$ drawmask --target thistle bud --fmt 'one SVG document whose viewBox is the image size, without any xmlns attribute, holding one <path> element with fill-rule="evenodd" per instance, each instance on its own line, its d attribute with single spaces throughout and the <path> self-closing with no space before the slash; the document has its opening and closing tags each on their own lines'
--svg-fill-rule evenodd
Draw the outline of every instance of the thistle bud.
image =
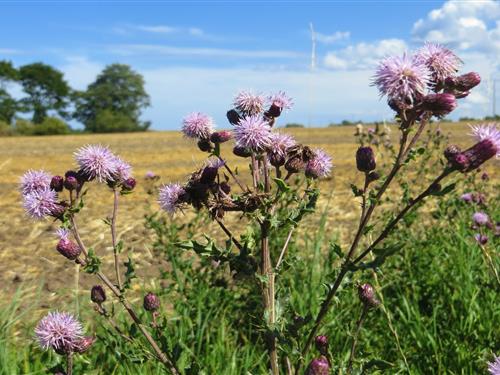
<svg viewBox="0 0 500 375">
<path fill-rule="evenodd" d="M 64 184 L 64 180 L 62 176 L 53 176 L 50 183 L 50 188 L 55 191 L 57 192 L 61 192 L 63 190 Z"/>
<path fill-rule="evenodd" d="M 232 125 L 236 125 L 240 122 L 241 118 L 237 111 L 233 109 L 231 110 L 229 110 L 226 115 L 228 120 Z"/>
<path fill-rule="evenodd" d="M 430 112 L 434 115 L 438 117 L 442 117 L 448 114 L 454 110 L 457 106 L 456 98 L 453 94 L 447 93 L 440 93 L 438 94 L 430 94 L 424 97 L 422 103 L 423 109 Z"/>
<path fill-rule="evenodd" d="M 72 176 L 68 176 L 64 181 L 64 187 L 70 191 L 77 189 L 78 185 L 78 181 L 76 177 Z"/>
<path fill-rule="evenodd" d="M 296 156 L 287 160 L 285 164 L 285 169 L 290 173 L 296 173 L 305 168 L 305 164 L 301 157 L 297 156 Z"/>
<path fill-rule="evenodd" d="M 370 284 L 367 283 L 360 285 L 358 287 L 358 294 L 361 301 L 366 307 L 377 307 L 380 303 L 376 296 L 374 288 L 370 285 Z"/>
<path fill-rule="evenodd" d="M 451 166 L 457 170 L 465 172 L 469 167 L 470 163 L 469 158 L 463 153 L 454 154 L 450 161 Z"/>
<path fill-rule="evenodd" d="M 208 152 L 212 150 L 212 146 L 209 140 L 207 139 L 200 139 L 197 143 L 199 149 L 203 152 Z"/>
<path fill-rule="evenodd" d="M 465 169 L 459 169 L 467 172 L 476 169 L 485 162 L 495 156 L 499 150 L 498 149 L 496 144 L 487 138 L 475 144 L 475 145 L 463 152 L 463 154 L 468 161 L 468 164 Z"/>
<path fill-rule="evenodd" d="M 223 143 L 231 139 L 232 137 L 232 133 L 229 131 L 218 131 L 220 132 L 215 132 L 211 134 L 210 140 L 214 143 Z"/>
<path fill-rule="evenodd" d="M 265 112 L 265 116 L 274 118 L 280 116 L 282 111 L 282 108 L 274 104 L 272 104 L 268 110 L 268 111 Z"/>
<path fill-rule="evenodd" d="M 252 151 L 248 148 L 239 146 L 235 146 L 233 149 L 233 154 L 237 156 L 246 158 L 251 156 L 252 155 Z"/>
<path fill-rule="evenodd" d="M 106 294 L 104 288 L 100 285 L 96 285 L 91 288 L 91 292 L 90 295 L 91 299 L 94 303 L 101 304 L 106 301 Z"/>
<path fill-rule="evenodd" d="M 226 194 L 229 194 L 231 190 L 231 188 L 229 184 L 225 182 L 223 182 L 219 184 L 220 189 Z"/>
<path fill-rule="evenodd" d="M 160 306 L 160 301 L 158 297 L 154 294 L 150 292 L 144 296 L 143 306 L 145 310 L 152 312 L 156 311 Z"/>
<path fill-rule="evenodd" d="M 444 151 L 444 155 L 447 160 L 451 162 L 454 158 L 454 156 L 462 152 L 459 146 L 455 145 L 449 145 Z"/>
<path fill-rule="evenodd" d="M 486 245 L 488 242 L 488 237 L 486 235 L 477 233 L 477 234 L 474 235 L 474 237 L 477 243 L 481 245 Z"/>
<path fill-rule="evenodd" d="M 203 184 L 210 184 L 214 182 L 217 176 L 218 172 L 218 168 L 216 167 L 206 166 L 203 170 L 200 178 L 200 182 Z"/>
<path fill-rule="evenodd" d="M 281 154 L 283 153 L 278 153 L 272 152 L 268 154 L 268 159 L 270 164 L 275 167 L 279 167 L 285 164 L 286 158 L 285 160 L 285 155 Z"/>
<path fill-rule="evenodd" d="M 86 352 L 93 345 L 95 341 L 95 338 L 90 336 L 85 336 L 77 342 L 75 344 L 74 351 L 77 353 L 82 354 Z"/>
<path fill-rule="evenodd" d="M 76 260 L 80 254 L 81 250 L 79 246 L 68 238 L 66 237 L 62 237 L 59 241 L 56 247 L 57 251 L 62 255 L 68 259 L 71 260 Z"/>
<path fill-rule="evenodd" d="M 356 159 L 357 169 L 362 172 L 370 172 L 376 168 L 376 163 L 373 151 L 371 147 L 367 146 L 368 147 L 361 147 L 357 150 L 356 155 Z"/>
<path fill-rule="evenodd" d="M 136 180 L 133 178 L 128 178 L 122 182 L 122 189 L 126 191 L 131 191 L 135 188 L 136 184 Z"/>
<path fill-rule="evenodd" d="M 328 340 L 327 336 L 323 335 L 317 335 L 315 339 L 315 345 L 317 349 L 321 354 L 326 356 L 328 352 Z"/>
<path fill-rule="evenodd" d="M 313 359 L 309 364 L 306 370 L 305 375 L 329 375 L 330 371 L 330 368 L 328 360 L 325 356 L 324 357 L 323 355 L 318 358 Z"/>
<path fill-rule="evenodd" d="M 455 90 L 462 92 L 466 92 L 470 90 L 476 86 L 481 82 L 481 78 L 479 74 L 475 72 L 470 72 L 463 75 L 456 77 L 448 77 L 445 81 L 445 85 Z"/>
<path fill-rule="evenodd" d="M 372 182 L 378 180 L 380 178 L 380 174 L 379 173 L 375 171 L 371 171 L 368 175 L 368 182 Z"/>
</svg>

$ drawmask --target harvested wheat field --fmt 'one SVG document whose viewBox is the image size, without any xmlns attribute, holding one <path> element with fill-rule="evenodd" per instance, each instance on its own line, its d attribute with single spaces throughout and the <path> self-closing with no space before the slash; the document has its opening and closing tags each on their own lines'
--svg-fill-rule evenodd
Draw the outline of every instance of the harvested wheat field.
<svg viewBox="0 0 500 375">
<path fill-rule="evenodd" d="M 114 151 L 132 164 L 138 185 L 134 193 L 121 198 L 118 221 L 119 235 L 125 240 L 128 252 L 133 253 L 140 273 L 150 273 L 157 269 L 153 255 L 148 247 L 151 242 L 142 240 L 149 234 L 144 227 L 144 217 L 149 199 L 157 210 L 155 197 L 147 194 L 143 185 L 145 172 L 151 171 L 160 176 L 160 182 L 181 181 L 203 161 L 207 154 L 199 152 L 191 142 L 183 138 L 180 132 L 147 132 L 147 133 L 0 138 L 0 199 L 1 212 L 0 241 L 2 248 L 0 255 L 0 276 L 4 292 L 12 293 L 22 282 L 24 287 L 40 285 L 40 280 L 45 280 L 42 293 L 50 297 L 59 286 L 67 284 L 69 294 L 72 288 L 75 266 L 63 261 L 55 249 L 55 238 L 53 234 L 58 225 L 48 220 L 30 224 L 22 209 L 18 189 L 19 176 L 29 169 L 44 169 L 54 174 L 62 174 L 75 166 L 72 154 L 77 148 L 90 143 L 99 143 L 107 145 Z M 333 157 L 335 168 L 331 179 L 321 182 L 321 187 L 328 192 L 333 192 L 329 217 L 332 223 L 349 223 L 358 217 L 357 203 L 352 196 L 349 184 L 354 176 L 361 177 L 355 173 L 354 155 L 357 145 L 354 135 L 356 129 L 352 125 L 338 128 L 290 129 L 283 130 L 294 135 L 298 141 L 311 146 L 324 148 Z M 80 225 L 84 238 L 88 244 L 102 255 L 111 241 L 108 236 L 103 234 L 105 226 L 102 220 L 111 214 L 112 195 L 102 186 L 93 185 L 88 194 Z M 449 133 L 452 142 L 464 146 L 470 144 L 465 123 L 444 123 L 439 125 L 444 133 Z M 244 165 L 246 160 L 232 156 L 230 145 L 224 145 L 222 154 L 233 168 Z M 488 168 L 498 167 L 498 161 L 493 161 Z M 189 220 L 188 216 L 182 217 L 178 220 Z M 393 126 L 392 136 L 398 133 Z M 342 237 L 350 237 L 345 232 Z M 211 231 L 216 227 L 205 229 Z"/>
</svg>

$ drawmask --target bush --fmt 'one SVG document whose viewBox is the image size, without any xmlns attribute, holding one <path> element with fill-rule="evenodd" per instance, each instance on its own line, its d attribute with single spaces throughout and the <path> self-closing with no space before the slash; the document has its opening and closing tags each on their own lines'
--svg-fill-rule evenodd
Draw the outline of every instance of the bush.
<svg viewBox="0 0 500 375">
<path fill-rule="evenodd" d="M 97 114 L 95 118 L 87 129 L 93 132 L 105 133 L 120 132 L 143 131 L 147 130 L 148 124 L 138 127 L 136 121 L 128 116 L 120 113 L 116 113 L 110 110 L 102 110 Z"/>
<path fill-rule="evenodd" d="M 48 117 L 39 125 L 35 125 L 33 128 L 33 135 L 58 135 L 67 134 L 71 133 L 71 129 L 62 119 L 52 117 Z"/>
<path fill-rule="evenodd" d="M 33 135 L 34 133 L 34 125 L 31 121 L 19 118 L 17 118 L 15 123 L 14 130 L 15 133 L 21 135 Z"/>
<path fill-rule="evenodd" d="M 285 125 L 285 128 L 304 128 L 304 125 L 303 124 L 295 123 L 289 123 Z"/>
<path fill-rule="evenodd" d="M 0 120 L 0 136 L 10 136 L 14 134 L 14 130 L 13 127 L 9 124 L 5 122 Z"/>
</svg>

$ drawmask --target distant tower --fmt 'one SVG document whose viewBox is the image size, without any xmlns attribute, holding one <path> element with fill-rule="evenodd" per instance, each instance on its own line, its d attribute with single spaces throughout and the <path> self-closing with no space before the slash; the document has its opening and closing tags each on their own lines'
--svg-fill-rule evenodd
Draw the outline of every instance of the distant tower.
<svg viewBox="0 0 500 375">
<path fill-rule="evenodd" d="M 311 54 L 311 67 L 310 65 L 311 72 L 311 76 L 309 84 L 309 111 L 308 126 L 310 127 L 313 121 L 314 103 L 314 74 L 316 67 L 316 37 L 312 21 L 310 23 L 311 41 L 312 45 Z"/>
</svg>

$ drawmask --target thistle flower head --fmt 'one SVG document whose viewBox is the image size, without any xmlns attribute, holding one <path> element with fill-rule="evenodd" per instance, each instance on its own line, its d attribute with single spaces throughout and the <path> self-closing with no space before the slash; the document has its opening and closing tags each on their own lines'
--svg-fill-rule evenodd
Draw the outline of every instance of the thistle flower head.
<svg viewBox="0 0 500 375">
<path fill-rule="evenodd" d="M 89 179 L 89 180 L 96 179 L 100 182 L 104 182 L 108 180 L 112 180 L 113 176 L 117 173 L 117 165 L 116 161 L 117 157 L 107 147 L 97 144 L 95 145 L 87 145 L 77 150 L 74 155 L 78 165 L 79 165 L 80 169 Z"/>
<path fill-rule="evenodd" d="M 305 172 L 307 177 L 316 178 L 323 178 L 329 176 L 333 166 L 332 162 L 332 158 L 325 152 L 321 149 L 315 149 L 313 157 L 307 162 Z"/>
<path fill-rule="evenodd" d="M 261 116 L 256 115 L 254 116 L 250 116 L 243 118 L 235 128 L 234 133 L 237 146 L 249 148 L 254 151 L 262 151 L 272 145 L 272 137 L 271 128 L 269 125 Z"/>
<path fill-rule="evenodd" d="M 23 196 L 23 206 L 27 214 L 31 217 L 35 219 L 41 219 L 53 214 L 55 214 L 58 208 L 57 197 L 57 193 L 48 187 L 40 190 L 34 191 Z"/>
<path fill-rule="evenodd" d="M 330 368 L 328 360 L 325 356 L 321 356 L 312 360 L 309 364 L 305 372 L 305 375 L 328 375 L 330 372 Z"/>
<path fill-rule="evenodd" d="M 495 356 L 493 360 L 494 361 L 488 362 L 488 370 L 491 375 L 500 375 L 500 357 Z"/>
<path fill-rule="evenodd" d="M 122 182 L 132 177 L 132 168 L 130 164 L 124 161 L 124 160 L 117 156 L 116 158 L 115 156 L 115 167 L 116 171 L 113 177 L 116 182 Z"/>
<path fill-rule="evenodd" d="M 480 226 L 485 225 L 489 223 L 489 217 L 486 213 L 482 212 L 475 212 L 472 217 L 472 219 L 475 224 Z"/>
<path fill-rule="evenodd" d="M 55 233 L 55 234 L 59 239 L 60 240 L 69 240 L 70 232 L 68 229 L 64 228 L 58 228 Z"/>
<path fill-rule="evenodd" d="M 35 329 L 35 333 L 38 339 L 40 345 L 44 350 L 51 348 L 59 352 L 71 352 L 74 350 L 77 343 L 83 336 L 83 329 L 81 324 L 71 313 L 57 312 L 51 312 L 40 321 Z"/>
<path fill-rule="evenodd" d="M 472 131 L 471 135 L 478 141 L 476 142 L 489 141 L 492 145 L 496 152 L 496 157 L 500 159 L 500 129 L 497 128 L 497 124 L 493 123 L 487 123 L 489 124 L 484 124 L 471 126 Z"/>
<path fill-rule="evenodd" d="M 373 85 L 377 86 L 382 96 L 386 95 L 389 100 L 407 103 L 413 103 L 416 97 L 424 95 L 430 78 L 430 73 L 427 67 L 423 62 L 404 54 L 402 57 L 396 56 L 389 57 L 380 62 L 375 74 L 373 81 Z"/>
<path fill-rule="evenodd" d="M 248 116 L 252 116 L 260 114 L 263 110 L 265 102 L 265 97 L 259 94 L 255 94 L 249 91 L 240 91 L 236 96 L 233 103 L 236 109 Z"/>
<path fill-rule="evenodd" d="M 172 184 L 165 185 L 159 189 L 159 203 L 162 209 L 166 211 L 171 214 L 174 214 L 180 207 L 182 203 L 181 197 L 185 194 L 184 188 L 179 184 Z"/>
<path fill-rule="evenodd" d="M 291 109 L 293 105 L 293 101 L 285 92 L 281 91 L 278 92 L 274 94 L 273 94 L 268 97 L 268 101 L 270 105 L 275 107 L 279 109 L 280 111 L 288 109 Z"/>
<path fill-rule="evenodd" d="M 458 70 L 462 63 L 461 59 L 450 50 L 442 45 L 428 42 L 422 48 L 417 51 L 415 58 L 425 64 L 431 72 L 433 77 L 437 83 L 442 82 L 448 77 L 453 76 Z"/>
<path fill-rule="evenodd" d="M 160 299 L 154 293 L 150 292 L 145 295 L 143 302 L 143 306 L 145 310 L 152 312 L 156 311 L 160 306 Z"/>
<path fill-rule="evenodd" d="M 282 133 L 272 133 L 271 140 L 271 145 L 269 151 L 274 154 L 281 156 L 286 156 L 287 150 L 292 147 L 296 145 L 295 139 L 290 135 Z"/>
<path fill-rule="evenodd" d="M 184 117 L 182 124 L 182 131 L 185 136 L 189 138 L 200 139 L 209 139 L 211 135 L 214 130 L 214 123 L 211 117 L 205 114 L 198 112 L 193 112 Z"/>
<path fill-rule="evenodd" d="M 51 180 L 51 176 L 47 172 L 43 170 L 29 170 L 20 178 L 20 189 L 23 195 L 28 194 L 35 191 L 45 190 L 46 188 L 50 187 Z"/>
</svg>

